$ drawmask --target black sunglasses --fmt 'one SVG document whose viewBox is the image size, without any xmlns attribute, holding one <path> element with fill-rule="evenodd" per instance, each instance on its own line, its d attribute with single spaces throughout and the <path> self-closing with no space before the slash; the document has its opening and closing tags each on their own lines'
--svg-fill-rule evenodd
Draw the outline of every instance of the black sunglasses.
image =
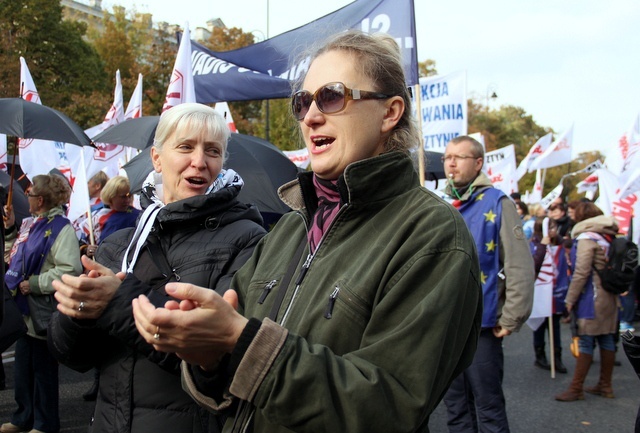
<svg viewBox="0 0 640 433">
<path fill-rule="evenodd" d="M 346 106 L 347 100 L 355 100 L 376 99 L 378 100 L 391 98 L 391 96 L 381 93 L 348 88 L 346 85 L 340 82 L 332 82 L 325 85 L 316 90 L 313 94 L 305 90 L 301 90 L 293 94 L 291 104 L 293 114 L 298 121 L 302 121 L 308 112 L 312 102 L 315 101 L 318 108 L 323 114 L 333 114 L 342 111 Z"/>
</svg>

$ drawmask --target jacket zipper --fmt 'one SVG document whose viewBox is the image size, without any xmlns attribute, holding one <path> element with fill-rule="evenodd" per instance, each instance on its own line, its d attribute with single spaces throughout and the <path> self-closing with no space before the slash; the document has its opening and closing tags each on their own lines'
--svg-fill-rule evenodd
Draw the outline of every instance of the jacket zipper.
<svg viewBox="0 0 640 433">
<path fill-rule="evenodd" d="M 314 256 L 315 255 L 309 254 L 308 255 L 299 273 L 295 283 L 295 289 L 292 297 L 290 301 L 284 314 L 280 324 L 283 326 L 292 308 L 294 301 L 296 298 L 300 288 L 300 286 L 310 266 Z"/>
<path fill-rule="evenodd" d="M 267 283 L 263 289 L 263 291 L 258 301 L 258 304 L 263 304 L 269 294 L 275 285 L 277 281 L 277 280 L 274 279 Z"/>
<path fill-rule="evenodd" d="M 331 319 L 336 299 L 338 296 L 340 289 L 337 285 L 329 297 L 329 299 L 326 310 L 325 311 L 324 317 L 327 319 Z"/>
<path fill-rule="evenodd" d="M 310 267 L 316 252 L 321 248 L 327 235 L 332 229 L 335 223 L 341 215 L 349 206 L 347 203 L 340 208 L 331 224 L 318 243 L 316 250 L 313 254 L 309 253 L 296 279 L 294 292 L 282 318 L 279 325 L 283 326 L 291 311 L 300 289 L 300 285 L 301 285 L 307 272 Z M 308 228 L 306 220 L 302 214 L 298 211 L 298 215 L 302 218 L 305 225 L 305 233 L 308 233 Z"/>
</svg>

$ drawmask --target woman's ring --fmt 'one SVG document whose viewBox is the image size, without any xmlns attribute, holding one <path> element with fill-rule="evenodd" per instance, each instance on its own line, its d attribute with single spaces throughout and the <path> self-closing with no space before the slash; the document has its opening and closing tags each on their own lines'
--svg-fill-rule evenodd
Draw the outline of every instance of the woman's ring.
<svg viewBox="0 0 640 433">
<path fill-rule="evenodd" d="M 156 340 L 159 340 L 160 338 L 159 330 L 159 326 L 157 326 L 156 329 L 156 331 L 154 335 L 153 334 L 153 338 Z"/>
<path fill-rule="evenodd" d="M 76 310 L 80 311 L 83 311 L 85 305 L 83 301 L 82 300 L 79 304 L 78 309 Z"/>
</svg>

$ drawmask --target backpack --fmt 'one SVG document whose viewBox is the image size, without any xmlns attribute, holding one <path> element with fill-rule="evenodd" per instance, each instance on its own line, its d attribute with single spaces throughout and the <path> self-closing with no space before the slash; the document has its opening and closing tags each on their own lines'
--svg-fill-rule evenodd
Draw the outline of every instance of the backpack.
<svg viewBox="0 0 640 433">
<path fill-rule="evenodd" d="M 631 284 L 634 280 L 635 276 L 635 271 L 638 266 L 638 246 L 626 237 L 621 236 L 610 238 L 607 235 L 607 240 L 610 244 L 608 250 L 605 260 L 605 267 L 601 270 L 594 268 L 598 274 L 605 290 L 616 295 L 619 295 L 629 290 Z"/>
</svg>

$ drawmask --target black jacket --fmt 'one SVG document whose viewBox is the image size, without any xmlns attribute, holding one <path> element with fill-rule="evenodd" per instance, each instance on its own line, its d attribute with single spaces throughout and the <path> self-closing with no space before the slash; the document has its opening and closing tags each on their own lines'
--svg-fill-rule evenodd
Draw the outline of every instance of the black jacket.
<svg viewBox="0 0 640 433">
<path fill-rule="evenodd" d="M 261 218 L 257 209 L 239 203 L 235 198 L 238 191 L 235 187 L 228 187 L 210 195 L 194 197 L 167 205 L 160 212 L 136 263 L 133 274 L 127 276 L 102 316 L 96 321 L 80 323 L 58 313 L 54 317 L 49 335 L 49 344 L 54 355 L 64 364 L 79 371 L 86 371 L 95 366 L 100 370 L 100 388 L 90 432 L 213 432 L 217 431 L 217 423 L 182 390 L 179 370 L 180 360 L 174 355 L 157 352 L 141 338 L 136 330 L 132 314 L 131 300 L 143 293 L 157 306 L 162 306 L 169 299 L 163 290 L 166 282 L 178 280 L 212 288 L 222 294 L 227 288 L 234 273 L 250 257 L 254 247 L 265 232 L 261 225 Z M 120 270 L 122 259 L 135 229 L 123 229 L 106 238 L 100 246 L 96 255 L 98 261 L 116 271 Z"/>
</svg>

